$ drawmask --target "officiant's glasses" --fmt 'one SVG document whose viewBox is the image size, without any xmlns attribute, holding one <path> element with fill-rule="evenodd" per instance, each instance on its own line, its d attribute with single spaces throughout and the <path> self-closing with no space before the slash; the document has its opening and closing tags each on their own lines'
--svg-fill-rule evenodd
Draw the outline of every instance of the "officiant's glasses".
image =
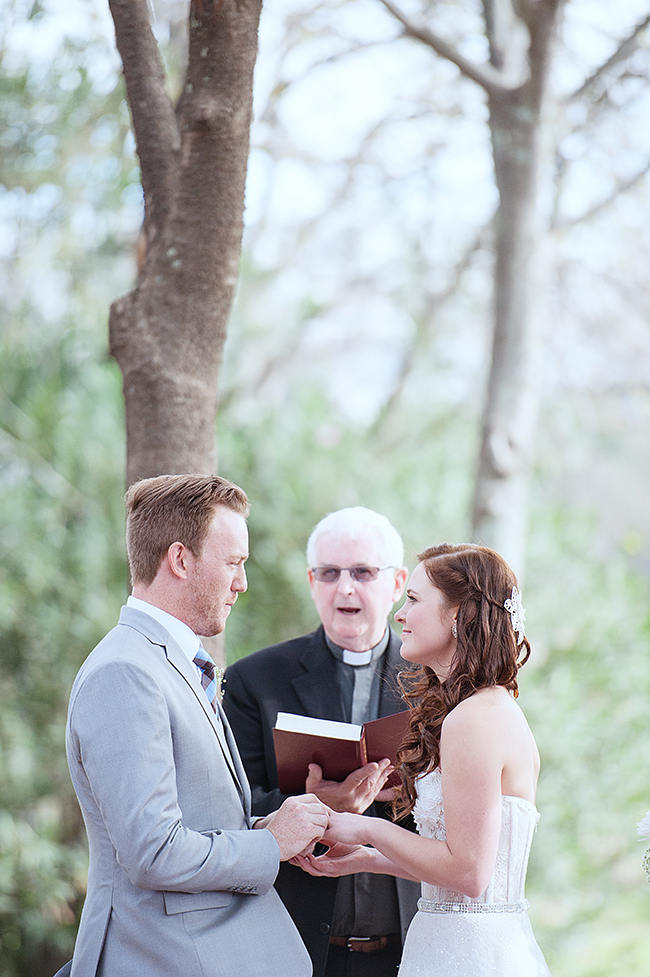
<svg viewBox="0 0 650 977">
<path fill-rule="evenodd" d="M 311 567 L 311 571 L 315 580 L 319 582 L 334 583 L 338 581 L 340 576 L 343 571 L 347 571 L 355 582 L 367 583 L 375 580 L 380 572 L 389 569 L 396 569 L 392 566 L 378 567 L 374 566 L 358 565 L 348 567 L 326 566 Z"/>
</svg>

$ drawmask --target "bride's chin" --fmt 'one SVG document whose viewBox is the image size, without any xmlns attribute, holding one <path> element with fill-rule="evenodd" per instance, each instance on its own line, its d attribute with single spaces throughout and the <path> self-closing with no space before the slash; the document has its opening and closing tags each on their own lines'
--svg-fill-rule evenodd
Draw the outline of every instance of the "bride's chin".
<svg viewBox="0 0 650 977">
<path fill-rule="evenodd" d="M 408 642 L 405 643 L 403 640 L 400 652 L 401 657 L 405 659 L 414 663 L 418 663 L 417 655 L 413 655 L 413 650 L 409 648 Z"/>
</svg>

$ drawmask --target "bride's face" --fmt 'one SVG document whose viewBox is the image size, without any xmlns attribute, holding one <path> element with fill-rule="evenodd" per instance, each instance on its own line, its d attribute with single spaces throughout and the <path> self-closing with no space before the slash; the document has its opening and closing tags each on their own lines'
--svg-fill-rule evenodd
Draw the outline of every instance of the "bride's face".
<svg viewBox="0 0 650 977">
<path fill-rule="evenodd" d="M 405 660 L 415 663 L 430 666 L 442 682 L 447 677 L 452 663 L 456 648 L 456 640 L 453 635 L 452 629 L 457 607 L 448 607 L 441 591 L 431 583 L 426 573 L 424 566 L 421 562 L 413 571 L 407 587 L 405 602 L 395 615 L 395 620 L 402 625 L 402 642 L 401 655 Z"/>
</svg>

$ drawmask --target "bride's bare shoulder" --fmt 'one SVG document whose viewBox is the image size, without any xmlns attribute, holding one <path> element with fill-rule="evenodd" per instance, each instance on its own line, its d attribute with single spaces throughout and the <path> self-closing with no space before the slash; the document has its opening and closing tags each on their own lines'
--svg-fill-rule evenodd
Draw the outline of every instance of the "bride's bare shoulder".
<svg viewBox="0 0 650 977">
<path fill-rule="evenodd" d="M 479 690 L 455 706 L 446 717 L 443 723 L 443 730 L 450 732 L 458 732 L 476 725 L 483 727 L 487 720 L 492 724 L 501 719 L 507 721 L 512 715 L 512 709 L 519 711 L 512 695 L 503 686 L 492 686 Z"/>
</svg>

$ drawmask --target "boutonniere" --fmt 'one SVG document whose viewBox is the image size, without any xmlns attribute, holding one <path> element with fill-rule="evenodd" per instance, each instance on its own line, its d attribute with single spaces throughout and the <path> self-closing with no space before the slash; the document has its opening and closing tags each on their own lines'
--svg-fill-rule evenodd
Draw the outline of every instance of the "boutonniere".
<svg viewBox="0 0 650 977">
<path fill-rule="evenodd" d="M 215 677 L 217 693 L 217 697 L 220 703 L 222 702 L 226 684 L 225 673 L 225 668 L 217 665 L 215 668 Z"/>
</svg>

